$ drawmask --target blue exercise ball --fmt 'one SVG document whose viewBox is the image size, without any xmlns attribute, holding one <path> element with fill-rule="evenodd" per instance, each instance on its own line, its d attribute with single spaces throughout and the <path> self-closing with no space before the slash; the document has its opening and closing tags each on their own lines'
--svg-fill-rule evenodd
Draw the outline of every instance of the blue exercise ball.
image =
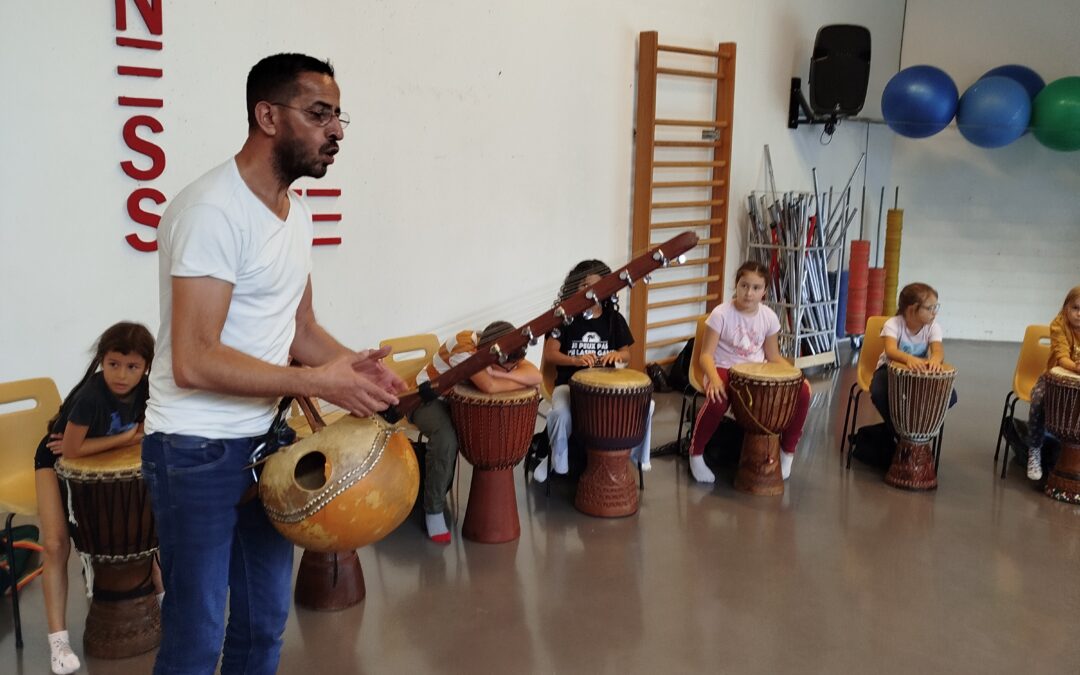
<svg viewBox="0 0 1080 675">
<path fill-rule="evenodd" d="M 1029 99 L 1034 100 L 1035 96 L 1044 88 L 1045 82 L 1041 76 L 1032 69 L 1022 65 L 1016 64 L 1010 64 L 994 68 L 984 74 L 980 79 L 990 77 L 1001 76 L 1009 78 L 1014 80 L 1024 87 L 1028 95 Z"/>
<path fill-rule="evenodd" d="M 936 134 L 947 126 L 955 114 L 958 101 L 958 90 L 950 76 L 941 69 L 926 64 L 904 68 L 891 78 L 883 92 L 881 102 L 882 113 L 889 127 L 898 134 L 912 138 L 924 138 Z"/>
<path fill-rule="evenodd" d="M 968 141 L 982 148 L 997 148 L 1007 145 L 1023 135 L 1030 121 L 1032 106 L 1027 90 L 1016 80 L 1002 76 L 991 76 L 982 78 L 969 87 L 959 99 L 956 116 L 959 131 Z"/>
</svg>

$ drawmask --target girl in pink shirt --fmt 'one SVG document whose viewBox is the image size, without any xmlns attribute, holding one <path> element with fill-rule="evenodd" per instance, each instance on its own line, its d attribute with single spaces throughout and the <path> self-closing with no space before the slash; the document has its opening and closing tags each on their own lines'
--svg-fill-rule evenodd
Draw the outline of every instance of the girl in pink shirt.
<svg viewBox="0 0 1080 675">
<path fill-rule="evenodd" d="M 767 269 L 761 263 L 750 261 L 740 266 L 736 273 L 736 287 L 733 299 L 714 308 L 706 322 L 706 332 L 700 350 L 700 366 L 705 376 L 706 403 L 698 415 L 691 440 L 690 465 L 692 475 L 698 482 L 709 483 L 715 482 L 715 476 L 705 463 L 703 454 L 706 445 L 713 435 L 729 407 L 727 392 L 728 370 L 737 363 L 752 362 L 788 363 L 780 354 L 778 344 L 779 320 L 774 311 L 762 303 L 766 290 Z M 789 478 L 795 452 L 809 408 L 810 390 L 808 383 L 804 380 L 792 419 L 781 435 L 781 466 L 783 479 Z"/>
</svg>

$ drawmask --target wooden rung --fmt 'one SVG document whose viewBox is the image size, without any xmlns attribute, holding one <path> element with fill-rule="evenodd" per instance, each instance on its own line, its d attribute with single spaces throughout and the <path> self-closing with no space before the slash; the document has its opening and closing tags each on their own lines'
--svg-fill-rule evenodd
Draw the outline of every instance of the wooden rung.
<svg viewBox="0 0 1080 675">
<path fill-rule="evenodd" d="M 647 309 L 651 309 L 703 302 L 707 302 L 718 297 L 716 294 L 706 294 L 708 295 L 689 297 L 680 299 L 651 303 L 647 304 Z"/>
<path fill-rule="evenodd" d="M 661 358 L 649 362 L 651 363 L 655 363 L 662 366 L 672 364 L 678 357 L 678 355 L 672 355 L 672 356 Z"/>
<path fill-rule="evenodd" d="M 724 242 L 724 238 L 720 237 L 713 238 L 707 238 L 699 239 L 698 245 L 704 245 Z"/>
<path fill-rule="evenodd" d="M 652 349 L 659 348 L 681 343 L 684 343 L 696 336 L 693 335 L 686 336 L 651 342 L 647 342 L 645 346 L 648 349 Z"/>
<path fill-rule="evenodd" d="M 727 162 L 723 160 L 716 161 L 653 161 L 653 168 L 694 168 L 699 167 L 703 168 L 710 167 L 721 167 L 726 166 Z"/>
<path fill-rule="evenodd" d="M 688 148 L 709 148 L 718 147 L 723 144 L 723 141 L 688 141 L 666 140 L 656 140 L 653 147 Z"/>
<path fill-rule="evenodd" d="M 694 127 L 717 128 L 726 128 L 728 125 L 727 121 L 711 120 L 690 120 L 668 119 L 655 119 L 655 126 L 679 126 Z"/>
<path fill-rule="evenodd" d="M 720 53 L 716 51 L 705 50 L 690 48 L 667 45 L 658 45 L 657 47 L 658 51 L 663 51 L 675 53 L 691 54 L 716 58 L 720 58 Z"/>
<path fill-rule="evenodd" d="M 650 290 L 708 283 L 719 279 L 718 275 L 707 276 L 664 282 L 655 282 L 650 284 Z"/>
<path fill-rule="evenodd" d="M 707 219 L 680 221 L 670 221 L 650 224 L 650 229 L 694 228 L 695 227 L 702 227 L 717 224 L 722 224 L 725 220 L 719 217 L 715 219 Z"/>
<path fill-rule="evenodd" d="M 663 74 L 687 77 L 718 80 L 723 79 L 723 74 L 719 74 L 715 72 L 701 71 L 660 67 L 656 69 L 657 74 Z"/>
<path fill-rule="evenodd" d="M 677 188 L 708 187 L 721 186 L 725 184 L 723 180 L 713 180 L 709 181 L 674 181 L 654 182 L 652 185 L 652 189 Z"/>
<path fill-rule="evenodd" d="M 705 207 L 718 206 L 723 204 L 724 200 L 706 200 L 702 201 L 668 202 L 656 202 L 651 204 L 652 209 L 686 208 Z"/>
<path fill-rule="evenodd" d="M 718 255 L 713 257 L 710 257 L 694 259 L 689 259 L 679 265 L 672 265 L 665 269 L 675 269 L 697 265 L 707 265 L 722 260 Z"/>
<path fill-rule="evenodd" d="M 647 324 L 647 330 L 681 324 L 696 323 L 700 317 L 698 314 L 690 316 Z"/>
</svg>

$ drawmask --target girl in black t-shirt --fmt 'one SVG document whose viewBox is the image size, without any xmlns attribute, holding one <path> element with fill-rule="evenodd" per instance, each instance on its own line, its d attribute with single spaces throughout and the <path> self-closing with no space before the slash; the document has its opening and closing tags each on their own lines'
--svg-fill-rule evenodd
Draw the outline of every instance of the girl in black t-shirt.
<svg viewBox="0 0 1080 675">
<path fill-rule="evenodd" d="M 582 316 L 548 334 L 545 339 L 543 358 L 546 363 L 554 365 L 556 369 L 555 387 L 552 393 L 552 409 L 547 418 L 547 430 L 551 447 L 550 466 L 557 474 L 568 473 L 568 440 L 571 428 L 571 420 L 568 384 L 574 373 L 583 368 L 599 366 L 615 366 L 627 363 L 630 357 L 629 347 L 635 342 L 626 321 L 611 298 L 603 298 Z M 567 276 L 560 290 L 556 305 L 578 292 L 592 286 L 612 270 L 600 260 L 585 260 L 574 267 Z M 647 433 L 642 445 L 632 451 L 631 458 L 640 463 L 643 470 L 650 470 L 649 447 L 651 439 L 651 424 L 652 404 L 650 404 L 650 418 Z M 541 482 L 547 479 L 549 466 L 546 459 L 535 468 L 534 477 Z"/>
<path fill-rule="evenodd" d="M 66 623 L 67 563 L 70 552 L 69 532 L 58 479 L 54 467 L 59 456 L 80 457 L 138 443 L 142 437 L 142 421 L 148 394 L 148 373 L 153 358 L 154 338 L 142 324 L 122 322 L 110 327 L 97 340 L 94 356 L 83 377 L 65 399 L 35 454 L 35 473 L 38 510 L 44 548 L 43 585 L 53 674 L 72 673 L 80 667 L 80 661 L 71 648 Z M 155 579 L 160 594 L 160 580 Z"/>
</svg>

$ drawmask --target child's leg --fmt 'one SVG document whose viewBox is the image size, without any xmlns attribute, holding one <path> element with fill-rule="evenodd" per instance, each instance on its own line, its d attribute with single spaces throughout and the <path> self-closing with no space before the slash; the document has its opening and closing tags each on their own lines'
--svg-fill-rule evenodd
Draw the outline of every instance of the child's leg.
<svg viewBox="0 0 1080 675">
<path fill-rule="evenodd" d="M 643 471 L 647 471 L 651 469 L 651 435 L 653 414 L 655 409 L 655 401 L 650 400 L 648 417 L 645 435 L 641 444 L 632 450 L 630 459 L 634 462 L 640 462 Z"/>
<path fill-rule="evenodd" d="M 811 389 L 807 380 L 803 379 L 794 411 L 788 424 L 783 431 L 780 438 L 782 452 L 790 454 L 794 453 L 801 436 L 810 405 L 811 395 Z"/>
<path fill-rule="evenodd" d="M 1041 375 L 1032 389 L 1028 420 L 1029 434 L 1029 445 L 1027 473 L 1030 480 L 1039 480 L 1043 477 L 1042 465 L 1041 448 L 1045 436 L 1044 399 L 1046 387 L 1045 375 Z"/>
<path fill-rule="evenodd" d="M 458 450 L 458 443 L 448 404 L 441 398 L 425 403 L 412 414 L 412 421 L 426 438 L 425 479 L 423 490 L 423 503 L 428 536 L 440 543 L 447 543 L 451 540 L 445 520 L 446 494 L 450 485 L 453 466 Z"/>
<path fill-rule="evenodd" d="M 893 426 L 889 409 L 888 382 L 888 367 L 886 365 L 878 368 L 875 372 L 872 379 L 870 391 L 872 402 L 884 421 L 887 431 L 890 436 L 895 436 L 895 430 Z"/>
<path fill-rule="evenodd" d="M 551 451 L 550 461 L 555 473 L 564 474 L 568 472 L 568 442 L 572 429 L 572 416 L 570 402 L 570 391 L 568 385 L 560 385 L 552 390 L 551 401 L 551 409 L 548 414 L 547 421 L 547 430 Z M 542 464 L 537 470 L 537 478 L 543 480 L 546 476 L 546 466 Z M 540 467 L 544 467 L 544 478 L 539 477 Z"/>
<path fill-rule="evenodd" d="M 703 455 L 705 447 L 716 431 L 723 419 L 730 404 L 729 398 L 724 398 L 714 402 L 706 401 L 699 413 L 692 434 L 689 460 L 691 472 L 696 481 L 706 483 L 711 483 L 715 481 L 715 476 L 705 463 Z M 716 372 L 724 384 L 726 390 L 728 383 L 728 369 L 717 368 Z"/>
<path fill-rule="evenodd" d="M 729 398 L 723 398 L 713 403 L 706 400 L 698 414 L 692 434 L 690 456 L 699 456 L 703 454 L 705 447 L 719 426 L 730 405 Z M 728 369 L 716 368 L 717 373 L 727 389 L 728 385 Z"/>
<path fill-rule="evenodd" d="M 51 669 L 55 674 L 72 673 L 80 667 L 80 661 L 71 648 L 66 627 L 66 604 L 68 589 L 67 564 L 70 553 L 69 532 L 58 480 L 55 471 L 51 469 L 37 469 L 35 473 L 39 519 L 43 549 L 43 569 L 42 580 L 51 655 Z"/>
</svg>

